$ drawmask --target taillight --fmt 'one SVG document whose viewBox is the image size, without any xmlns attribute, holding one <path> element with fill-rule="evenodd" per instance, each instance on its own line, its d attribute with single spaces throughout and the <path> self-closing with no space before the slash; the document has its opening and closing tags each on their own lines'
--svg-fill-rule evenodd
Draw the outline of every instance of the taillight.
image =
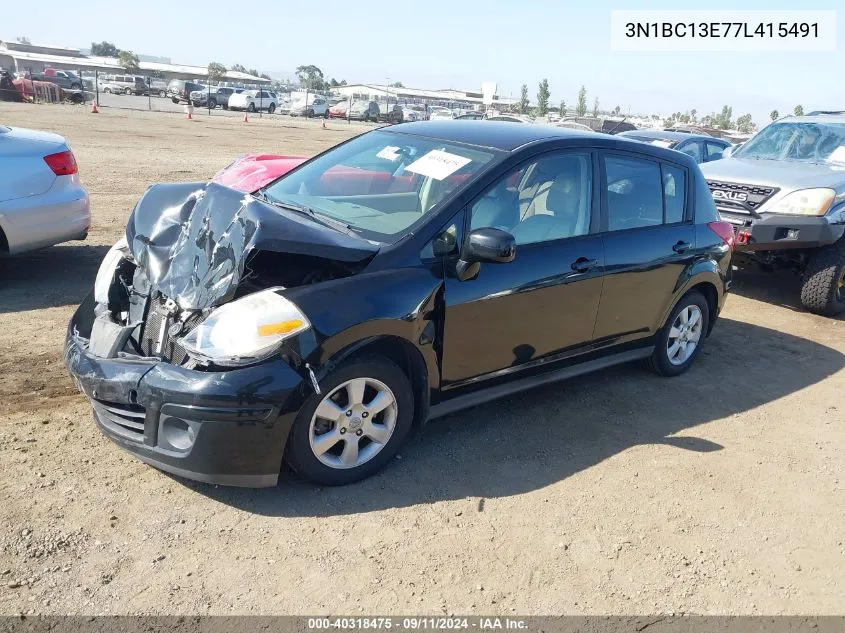
<svg viewBox="0 0 845 633">
<path fill-rule="evenodd" d="M 735 235 L 733 227 L 730 223 L 723 221 L 715 221 L 707 224 L 708 228 L 721 238 L 729 247 L 733 252 L 735 245 Z"/>
<path fill-rule="evenodd" d="M 70 150 L 45 156 L 44 160 L 55 174 L 58 176 L 71 175 L 77 173 L 78 167 L 72 152 Z"/>
</svg>

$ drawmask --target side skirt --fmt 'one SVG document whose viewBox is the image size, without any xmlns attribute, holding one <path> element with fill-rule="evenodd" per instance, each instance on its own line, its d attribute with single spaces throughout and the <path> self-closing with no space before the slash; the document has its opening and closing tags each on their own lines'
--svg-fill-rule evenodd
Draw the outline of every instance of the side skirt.
<svg viewBox="0 0 845 633">
<path fill-rule="evenodd" d="M 541 374 L 490 387 L 454 398 L 432 406 L 429 412 L 428 420 L 447 415 L 455 412 L 543 385 L 571 378 L 580 375 L 604 369 L 612 366 L 646 358 L 652 355 L 655 346 L 647 346 L 606 356 Z"/>
</svg>

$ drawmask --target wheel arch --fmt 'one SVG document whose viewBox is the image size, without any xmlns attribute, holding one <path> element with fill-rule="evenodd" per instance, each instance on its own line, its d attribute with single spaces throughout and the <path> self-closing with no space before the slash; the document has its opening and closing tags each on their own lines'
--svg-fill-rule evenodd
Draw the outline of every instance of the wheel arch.
<svg viewBox="0 0 845 633">
<path fill-rule="evenodd" d="M 678 286 L 664 310 L 658 329 L 662 328 L 674 308 L 682 297 L 692 290 L 700 292 L 705 298 L 709 307 L 707 336 L 710 334 L 720 310 L 724 294 L 724 290 L 720 294 L 719 287 L 725 288 L 725 283 L 721 275 L 718 265 L 712 261 L 704 261 L 693 267 Z"/>
<path fill-rule="evenodd" d="M 417 346 L 407 339 L 397 335 L 381 335 L 364 339 L 337 352 L 323 367 L 329 371 L 340 364 L 353 360 L 370 356 L 376 356 L 388 359 L 399 367 L 411 383 L 415 403 L 413 426 L 420 426 L 427 420 L 431 397 L 431 385 L 429 377 L 430 372 L 423 354 Z"/>
</svg>

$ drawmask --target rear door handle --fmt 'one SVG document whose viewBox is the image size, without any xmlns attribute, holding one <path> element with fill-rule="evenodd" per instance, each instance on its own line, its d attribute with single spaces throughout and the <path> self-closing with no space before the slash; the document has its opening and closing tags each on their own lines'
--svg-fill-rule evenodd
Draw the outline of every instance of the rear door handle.
<svg viewBox="0 0 845 633">
<path fill-rule="evenodd" d="M 686 252 L 690 248 L 691 244 L 683 241 L 678 241 L 672 248 L 673 251 L 680 254 Z"/>
<path fill-rule="evenodd" d="M 578 272 L 587 272 L 598 264 L 597 260 L 584 257 L 579 257 L 576 261 L 571 264 L 571 270 Z"/>
</svg>

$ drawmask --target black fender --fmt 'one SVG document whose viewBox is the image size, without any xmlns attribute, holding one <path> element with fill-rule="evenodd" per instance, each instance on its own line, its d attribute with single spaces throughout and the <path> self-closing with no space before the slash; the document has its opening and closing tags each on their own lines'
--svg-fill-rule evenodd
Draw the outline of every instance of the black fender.
<svg viewBox="0 0 845 633">
<path fill-rule="evenodd" d="M 332 368 L 364 347 L 380 339 L 398 338 L 410 345 L 418 352 L 424 365 L 429 387 L 438 390 L 440 382 L 439 344 L 438 340 L 439 324 L 442 317 L 442 298 L 443 280 L 438 271 L 421 266 L 417 267 L 363 273 L 350 277 L 317 284 L 288 289 L 281 293 L 295 303 L 311 323 L 311 330 L 295 340 L 296 354 L 312 368 L 318 381 L 330 372 Z"/>
<path fill-rule="evenodd" d="M 717 316 L 722 307 L 727 287 L 727 271 L 720 267 L 719 263 L 708 256 L 695 259 L 692 264 L 685 269 L 679 278 L 671 296 L 664 305 L 660 322 L 656 331 L 663 327 L 679 299 L 691 289 L 703 283 L 710 284 L 715 291 L 717 303 L 713 314 Z M 715 320 L 711 317 L 708 332 L 712 329 Z"/>
</svg>

